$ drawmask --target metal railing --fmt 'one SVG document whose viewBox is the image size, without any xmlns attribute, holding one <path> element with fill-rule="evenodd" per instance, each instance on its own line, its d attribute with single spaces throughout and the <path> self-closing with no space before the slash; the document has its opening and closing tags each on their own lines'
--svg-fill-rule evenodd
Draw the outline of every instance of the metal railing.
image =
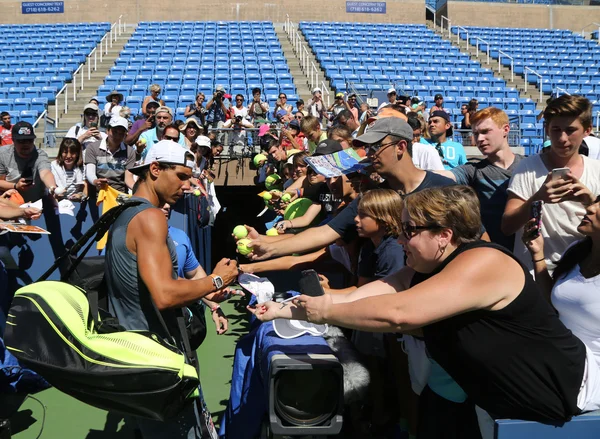
<svg viewBox="0 0 600 439">
<path fill-rule="evenodd" d="M 446 20 L 448 24 L 448 39 L 451 39 L 451 20 L 447 17 L 443 15 L 441 15 L 440 18 L 440 22 L 441 32 L 443 36 L 444 30 L 444 20 Z"/>
<path fill-rule="evenodd" d="M 502 62 L 501 64 L 502 56 L 503 54 L 505 58 L 509 58 L 511 61 L 510 66 L 511 78 L 511 82 L 514 82 L 514 58 L 505 52 L 501 50 L 499 50 L 498 65 L 499 63 L 498 69 L 498 73 L 500 73 L 502 68 Z"/>
<path fill-rule="evenodd" d="M 68 84 L 65 84 L 57 94 L 55 97 L 55 120 L 58 121 L 59 115 L 59 110 L 60 104 L 59 106 L 60 98 L 59 100 L 60 95 L 64 92 L 64 108 L 63 113 L 67 114 L 68 110 Z"/>
<path fill-rule="evenodd" d="M 479 43 L 481 42 L 486 45 L 487 63 L 489 66 L 490 62 L 490 46 L 491 46 L 489 42 L 479 37 L 475 37 L 476 43 L 476 49 L 479 53 Z"/>
<path fill-rule="evenodd" d="M 591 26 L 595 26 L 597 29 L 599 37 L 599 43 L 600 41 L 600 23 L 594 22 L 592 22 L 585 26 L 581 29 L 581 35 L 584 39 L 586 35 L 585 29 L 589 28 Z M 590 34 L 593 32 L 589 32 Z"/>
<path fill-rule="evenodd" d="M 596 132 L 599 132 L 600 130 L 600 111 L 597 111 L 596 114 Z"/>
<path fill-rule="evenodd" d="M 559 92 L 563 94 L 570 95 L 570 94 L 566 89 L 559 87 L 555 87 L 552 94 L 556 97 L 560 96 Z"/>
<path fill-rule="evenodd" d="M 328 108 L 330 105 L 330 95 L 329 88 L 325 85 L 324 78 L 321 82 L 322 97 L 324 98 L 326 95 L 326 104 Z"/>
<path fill-rule="evenodd" d="M 525 84 L 524 87 L 524 91 L 527 92 L 528 86 L 528 72 L 530 72 L 539 78 L 539 92 L 540 90 L 539 99 L 540 104 L 543 100 L 543 90 L 542 92 L 543 84 L 543 78 L 541 74 L 540 74 L 536 71 L 526 66 L 524 66 L 524 80 Z"/>
<path fill-rule="evenodd" d="M 34 128 L 37 127 L 42 118 L 45 118 L 47 114 L 47 110 L 44 110 L 41 114 L 35 121 L 32 125 Z"/>
<path fill-rule="evenodd" d="M 453 27 L 457 29 L 457 39 L 456 43 L 460 45 L 460 35 L 462 30 L 466 35 L 466 41 L 468 46 L 469 42 L 469 30 L 461 26 L 455 26 Z"/>
<path fill-rule="evenodd" d="M 298 28 L 290 19 L 288 14 L 286 14 L 286 21 L 284 27 L 295 54 L 300 62 L 300 66 L 303 72 L 308 79 L 311 90 L 325 82 L 319 80 L 319 70 L 312 59 L 309 50 L 302 40 L 302 37 Z"/>
</svg>

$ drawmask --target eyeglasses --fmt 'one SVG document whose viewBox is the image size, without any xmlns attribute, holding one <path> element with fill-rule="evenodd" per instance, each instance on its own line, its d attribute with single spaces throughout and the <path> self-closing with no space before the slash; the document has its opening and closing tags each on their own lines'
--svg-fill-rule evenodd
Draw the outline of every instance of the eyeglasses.
<svg viewBox="0 0 600 439">
<path fill-rule="evenodd" d="M 279 96 L 279 99 L 287 99 L 287 97 L 285 96 Z"/>
<path fill-rule="evenodd" d="M 367 147 L 367 154 L 378 154 L 382 151 L 389 146 L 394 145 L 398 143 L 398 141 L 393 141 L 395 142 L 389 142 L 384 144 L 382 143 L 373 144 Z"/>
<path fill-rule="evenodd" d="M 407 222 L 401 222 L 403 236 L 408 240 L 412 239 L 419 231 L 439 229 L 442 227 L 438 225 L 420 226 L 414 225 Z"/>
<path fill-rule="evenodd" d="M 179 141 L 179 137 L 174 137 L 165 135 L 164 134 L 163 139 L 167 140 L 171 140 L 172 141 L 177 142 Z"/>
<path fill-rule="evenodd" d="M 244 99 L 240 98 L 236 98 L 236 101 L 242 101 L 243 103 Z"/>
</svg>

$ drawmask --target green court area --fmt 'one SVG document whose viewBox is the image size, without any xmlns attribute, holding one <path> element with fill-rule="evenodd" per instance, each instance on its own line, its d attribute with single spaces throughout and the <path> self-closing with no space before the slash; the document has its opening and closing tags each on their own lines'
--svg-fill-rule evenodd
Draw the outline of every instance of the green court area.
<svg viewBox="0 0 600 439">
<path fill-rule="evenodd" d="M 91 407 L 54 389 L 50 389 L 34 395 L 45 407 L 45 415 L 40 403 L 30 398 L 25 401 L 18 413 L 11 419 L 13 439 L 36 439 L 43 428 L 40 438 L 47 439 L 135 439 L 131 426 L 125 423 L 122 416 Z M 229 320 L 229 329 L 226 334 L 218 336 L 209 314 L 206 315 L 208 331 L 207 337 L 198 351 L 198 357 L 200 361 L 202 386 L 208 406 L 214 416 L 215 423 L 225 409 L 229 393 L 232 367 L 235 345 L 239 337 L 247 333 L 247 315 L 244 298 L 236 297 L 221 305 Z"/>
</svg>

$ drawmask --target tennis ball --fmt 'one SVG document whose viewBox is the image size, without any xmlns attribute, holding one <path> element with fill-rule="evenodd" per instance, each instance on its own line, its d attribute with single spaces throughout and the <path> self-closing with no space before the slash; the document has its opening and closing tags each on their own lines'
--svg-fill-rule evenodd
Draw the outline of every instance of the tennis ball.
<svg viewBox="0 0 600 439">
<path fill-rule="evenodd" d="M 233 230 L 233 235 L 238 239 L 246 238 L 246 237 L 248 234 L 248 232 L 245 226 L 241 225 L 237 225 Z"/>
<path fill-rule="evenodd" d="M 147 142 L 148 141 L 144 138 L 142 138 L 138 141 L 142 144 L 146 144 Z"/>
<path fill-rule="evenodd" d="M 266 201 L 268 201 L 272 199 L 272 194 L 268 192 L 267 192 L 263 194 L 263 199 Z"/>
<path fill-rule="evenodd" d="M 240 239 L 237 243 L 237 249 L 240 254 L 245 256 L 251 253 L 252 251 L 252 247 L 248 245 L 252 242 L 248 239 L 243 238 L 245 239 Z"/>
<path fill-rule="evenodd" d="M 275 174 L 270 174 L 265 180 L 265 186 L 267 190 L 271 190 L 276 189 L 276 187 L 280 182 L 281 178 L 279 175 Z"/>
<path fill-rule="evenodd" d="M 259 166 L 261 161 L 266 161 L 267 159 L 267 157 L 263 154 L 257 154 L 253 159 L 253 163 L 255 167 L 257 167 Z"/>
<path fill-rule="evenodd" d="M 284 202 L 289 202 L 291 199 L 291 195 L 289 193 L 285 193 L 281 198 L 281 201 Z"/>
<path fill-rule="evenodd" d="M 199 189 L 195 189 L 197 190 L 194 190 L 193 194 L 196 196 L 200 196 L 201 194 L 200 190 Z"/>
<path fill-rule="evenodd" d="M 267 230 L 266 233 L 267 236 L 278 236 L 279 234 L 275 228 L 271 228 Z"/>
</svg>

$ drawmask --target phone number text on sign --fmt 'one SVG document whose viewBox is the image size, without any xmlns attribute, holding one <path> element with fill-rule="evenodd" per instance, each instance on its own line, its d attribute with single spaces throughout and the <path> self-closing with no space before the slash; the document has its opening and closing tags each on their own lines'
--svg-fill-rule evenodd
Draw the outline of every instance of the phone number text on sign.
<svg viewBox="0 0 600 439">
<path fill-rule="evenodd" d="M 386 14 L 386 2 L 366 2 L 346 1 L 346 13 L 377 13 Z"/>
<path fill-rule="evenodd" d="M 64 13 L 64 1 L 52 1 L 50 2 L 22 2 L 22 14 L 43 14 L 60 13 Z"/>
</svg>

